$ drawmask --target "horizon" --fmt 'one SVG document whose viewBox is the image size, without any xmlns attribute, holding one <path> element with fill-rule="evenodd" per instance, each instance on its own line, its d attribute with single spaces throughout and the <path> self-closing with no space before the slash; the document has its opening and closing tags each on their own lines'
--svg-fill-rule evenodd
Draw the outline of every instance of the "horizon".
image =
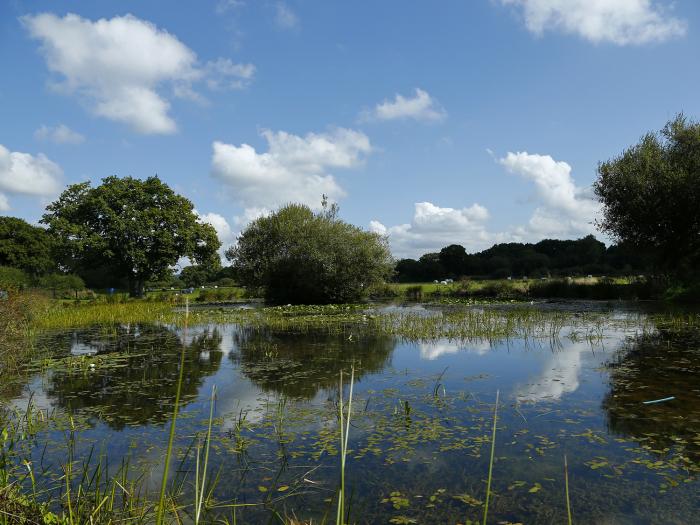
<svg viewBox="0 0 700 525">
<path fill-rule="evenodd" d="M 0 213 L 37 223 L 45 208 L 67 185 L 114 175 L 145 178 L 156 174 L 176 191 L 191 200 L 203 220 L 214 226 L 225 248 L 251 219 L 292 200 L 318 209 L 323 193 L 339 204 L 344 221 L 389 236 L 394 258 L 413 258 L 457 243 L 473 254 L 503 242 L 535 243 L 544 239 L 577 239 L 590 234 L 610 245 L 592 223 L 601 208 L 590 191 L 598 163 L 613 157 L 681 112 L 692 118 L 700 113 L 696 90 L 700 74 L 690 66 L 698 45 L 695 28 L 700 6 L 693 2 L 635 0 L 602 4 L 579 2 L 563 7 L 558 1 L 504 0 L 419 6 L 393 2 L 352 4 L 295 1 L 254 3 L 237 0 L 221 0 L 171 10 L 166 2 L 11 2 L 0 8 L 2 31 L 0 51 L 8 72 L 0 89 Z"/>
</svg>

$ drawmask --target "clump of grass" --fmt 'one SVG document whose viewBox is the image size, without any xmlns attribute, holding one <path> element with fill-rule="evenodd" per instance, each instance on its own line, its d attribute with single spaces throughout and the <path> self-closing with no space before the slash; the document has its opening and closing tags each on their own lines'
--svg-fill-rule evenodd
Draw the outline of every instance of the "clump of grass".
<svg viewBox="0 0 700 525">
<path fill-rule="evenodd" d="M 422 300 L 423 296 L 423 285 L 414 285 L 406 287 L 405 292 L 404 292 L 407 299 L 414 301 L 418 301 Z"/>
<path fill-rule="evenodd" d="M 44 310 L 33 322 L 33 326 L 38 329 L 53 329 L 82 327 L 100 324 L 107 325 L 126 323 L 161 322 L 172 322 L 179 316 L 174 312 L 171 305 L 164 303 L 156 303 L 144 301 L 133 301 L 121 303 L 101 303 L 81 305 L 67 304 L 63 306 L 55 304 L 50 308 Z"/>
</svg>

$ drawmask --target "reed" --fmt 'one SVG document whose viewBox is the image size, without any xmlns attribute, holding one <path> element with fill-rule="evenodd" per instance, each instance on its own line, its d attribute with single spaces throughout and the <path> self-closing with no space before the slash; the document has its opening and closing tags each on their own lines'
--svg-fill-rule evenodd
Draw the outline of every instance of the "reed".
<svg viewBox="0 0 700 525">
<path fill-rule="evenodd" d="M 499 398 L 499 390 L 496 391 L 496 400 L 494 408 L 493 424 L 491 440 L 491 447 L 488 474 L 486 496 L 484 506 L 483 525 L 486 525 L 487 521 L 492 479 L 495 448 L 495 444 L 497 425 L 497 418 Z"/>
<path fill-rule="evenodd" d="M 171 458 L 173 451 L 173 446 L 175 434 L 175 430 L 179 409 L 183 378 L 186 350 L 186 344 L 182 344 L 180 358 L 178 380 L 172 416 L 170 426 L 169 435 L 165 458 L 159 498 L 156 517 L 156 525 L 162 525 L 165 514 L 165 496 Z M 185 342 L 187 338 L 187 323 L 189 311 L 189 305 L 186 303 L 185 324 L 184 338 Z"/>
<path fill-rule="evenodd" d="M 343 374 L 341 369 L 339 384 L 339 412 L 340 434 L 340 486 L 338 496 L 338 502 L 336 518 L 336 525 L 344 525 L 345 521 L 345 473 L 349 432 L 352 409 L 352 403 L 354 379 L 354 364 L 351 368 L 351 372 L 347 410 L 347 416 L 344 412 L 343 401 Z"/>
<path fill-rule="evenodd" d="M 565 485 L 565 489 L 566 503 L 567 511 L 568 525 L 572 525 L 572 516 L 570 502 L 569 488 L 568 473 L 568 468 L 567 457 L 568 456 L 564 455 L 564 467 Z"/>
<path fill-rule="evenodd" d="M 214 384 L 211 395 L 207 432 L 204 444 L 204 459 L 202 468 L 201 481 L 199 472 L 200 468 L 200 452 L 199 447 L 196 453 L 195 497 L 195 525 L 199 525 L 202 515 L 202 507 L 207 498 L 205 498 L 206 488 L 206 479 L 209 460 L 209 454 L 211 443 L 211 438 L 214 408 L 216 393 L 216 387 Z"/>
</svg>

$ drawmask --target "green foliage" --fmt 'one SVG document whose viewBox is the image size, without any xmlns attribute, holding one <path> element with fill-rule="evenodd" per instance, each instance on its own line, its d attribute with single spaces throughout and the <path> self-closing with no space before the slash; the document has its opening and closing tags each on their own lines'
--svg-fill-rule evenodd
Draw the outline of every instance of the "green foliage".
<svg viewBox="0 0 700 525">
<path fill-rule="evenodd" d="M 40 275 L 49 271 L 55 267 L 51 251 L 52 247 L 52 239 L 43 228 L 32 226 L 22 219 L 13 217 L 0 217 L 0 265 L 13 267 L 21 269 L 32 275 Z"/>
<path fill-rule="evenodd" d="M 61 292 L 70 291 L 77 291 L 85 289 L 85 283 L 79 276 L 71 274 L 67 275 L 61 274 L 52 274 L 41 278 L 38 282 L 41 287 L 47 288 L 52 290 Z"/>
<path fill-rule="evenodd" d="M 182 256 L 187 256 L 200 263 L 212 261 L 220 244 L 213 226 L 199 222 L 190 200 L 177 194 L 157 177 L 151 177 L 143 181 L 129 177 L 121 178 L 113 176 L 104 179 L 100 185 L 94 188 L 87 182 L 69 186 L 56 201 L 48 206 L 41 222 L 48 225 L 50 233 L 60 240 L 61 264 L 78 274 L 93 268 L 107 269 L 115 281 L 124 278 L 128 280 L 131 296 L 143 296 L 144 282 L 164 277 Z"/>
<path fill-rule="evenodd" d="M 391 274 L 392 262 L 386 239 L 374 233 L 367 232 L 337 218 L 335 208 L 316 214 L 307 206 L 292 204 L 282 208 L 268 217 L 262 217 L 251 223 L 241 235 L 237 244 L 226 252 L 227 258 L 232 262 L 241 284 L 250 290 L 261 290 L 267 300 L 276 303 L 342 303 L 358 300 L 371 287 L 387 278 Z"/>
<path fill-rule="evenodd" d="M 598 171 L 599 176 L 594 186 L 595 192 L 603 204 L 603 217 L 599 224 L 600 229 L 619 240 L 652 253 L 660 269 L 684 281 L 697 279 L 697 265 L 700 260 L 700 123 L 688 120 L 681 114 L 672 120 L 658 133 L 647 133 L 639 142 L 616 157 L 600 164 Z"/>
<path fill-rule="evenodd" d="M 16 290 L 24 288 L 30 284 L 30 277 L 22 270 L 17 268 L 2 266 L 0 266 L 0 290 Z"/>
</svg>

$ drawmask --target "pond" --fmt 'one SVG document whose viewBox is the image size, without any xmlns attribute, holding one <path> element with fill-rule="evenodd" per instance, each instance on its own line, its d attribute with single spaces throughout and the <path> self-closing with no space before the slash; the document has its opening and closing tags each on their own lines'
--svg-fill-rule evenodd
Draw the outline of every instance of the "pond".
<svg viewBox="0 0 700 525">
<path fill-rule="evenodd" d="M 339 385 L 347 405 L 351 372 L 355 375 L 345 475 L 347 523 L 462 523 L 481 520 L 486 491 L 496 396 L 499 392 L 489 523 L 567 523 L 565 457 L 572 516 L 575 523 L 694 523 L 700 510 L 700 341 L 694 313 L 662 314 L 626 304 L 563 303 L 516 306 L 470 306 L 466 305 L 373 307 L 334 330 L 324 326 L 228 322 L 198 322 L 187 327 L 164 324 L 101 326 L 44 332 L 35 340 L 44 355 L 18 382 L 1 387 L 6 412 L 32 413 L 30 436 L 11 452 L 18 466 L 28 461 L 46 494 L 62 493 L 67 462 L 80 471 L 122 476 L 142 493 L 159 490 L 181 358 L 185 364 L 170 481 L 182 501 L 192 501 L 198 450 L 202 459 L 210 409 L 214 415 L 207 477 L 212 505 L 206 509 L 207 519 L 235 516 L 239 523 L 273 523 L 294 518 L 315 523 L 334 522 L 340 472 Z M 476 330 L 469 336 L 463 329 L 416 333 L 406 328 L 437 317 L 459 325 L 460 316 L 477 311 L 509 328 Z M 394 329 L 374 329 L 366 318 L 390 317 Z M 531 314 L 546 320 L 521 331 Z M 670 397 L 674 399 L 650 404 L 644 402 Z"/>
</svg>

